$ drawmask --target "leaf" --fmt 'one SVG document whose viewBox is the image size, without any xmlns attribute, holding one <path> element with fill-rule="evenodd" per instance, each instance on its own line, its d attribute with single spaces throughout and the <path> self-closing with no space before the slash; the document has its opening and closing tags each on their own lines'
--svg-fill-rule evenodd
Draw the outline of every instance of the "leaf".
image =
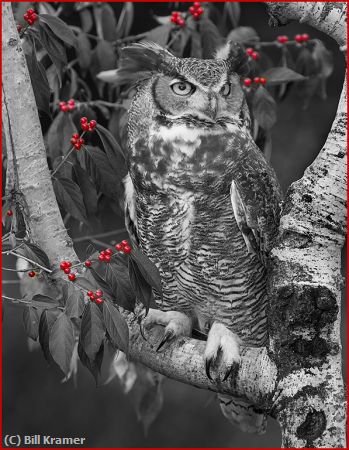
<svg viewBox="0 0 349 450">
<path fill-rule="evenodd" d="M 152 303 L 152 288 L 144 278 L 137 264 L 129 257 L 129 275 L 132 288 L 134 291 L 138 300 L 142 302 L 148 312 L 148 310 Z"/>
<path fill-rule="evenodd" d="M 37 310 L 31 306 L 29 306 L 24 309 L 23 314 L 23 321 L 25 330 L 28 336 L 35 341 L 37 340 L 39 331 L 39 314 Z"/>
<path fill-rule="evenodd" d="M 40 42 L 47 52 L 56 69 L 58 77 L 59 77 L 60 85 L 62 84 L 62 72 L 67 63 L 67 59 L 66 52 L 63 42 L 58 38 L 54 34 L 46 24 L 39 21 L 39 40 Z"/>
<path fill-rule="evenodd" d="M 133 22 L 134 14 L 134 7 L 132 3 L 133 2 L 125 2 L 119 18 L 116 30 L 116 39 L 119 39 L 125 36 L 128 36 Z"/>
<path fill-rule="evenodd" d="M 51 355 L 49 347 L 50 332 L 55 321 L 60 313 L 60 311 L 55 309 L 55 310 L 52 309 L 48 310 L 44 310 L 40 317 L 39 328 L 39 341 L 44 354 L 45 359 L 49 362 L 54 361 Z"/>
<path fill-rule="evenodd" d="M 259 124 L 263 129 L 268 130 L 275 124 L 277 118 L 276 111 L 276 103 L 272 96 L 268 92 L 263 86 L 259 86 L 255 91 L 252 103 L 252 107 L 253 115 Z"/>
<path fill-rule="evenodd" d="M 104 40 L 100 40 L 94 50 L 99 64 L 98 63 L 99 71 L 109 70 L 116 68 L 116 55 L 113 46 L 110 42 Z"/>
<path fill-rule="evenodd" d="M 105 383 L 108 384 L 116 375 L 121 383 L 121 385 L 124 395 L 131 391 L 136 381 L 138 376 L 136 367 L 135 363 L 128 361 L 125 355 L 122 351 L 118 351 L 112 361 L 110 368 L 109 376 Z"/>
<path fill-rule="evenodd" d="M 116 21 L 114 13 L 114 11 L 108 3 L 105 3 L 101 5 L 101 21 L 103 32 L 103 36 L 105 40 L 112 42 L 115 40 L 116 32 Z"/>
<path fill-rule="evenodd" d="M 89 270 L 89 271 L 93 277 L 96 281 L 98 285 L 105 293 L 111 297 L 113 297 L 113 293 L 111 288 L 107 282 L 105 280 L 95 269 L 91 267 Z M 109 264 L 111 263 L 107 263 L 105 264 Z"/>
<path fill-rule="evenodd" d="M 62 208 L 78 221 L 88 223 L 87 219 L 85 206 L 83 200 L 82 194 L 78 185 L 68 178 L 61 177 L 59 178 L 53 178 L 53 186 L 58 202 Z"/>
<path fill-rule="evenodd" d="M 232 40 L 230 41 L 241 43 L 248 44 L 252 45 L 260 41 L 258 34 L 254 28 L 250 27 L 241 26 L 234 29 L 229 33 L 227 37 L 227 41 Z"/>
<path fill-rule="evenodd" d="M 104 321 L 110 340 L 115 347 L 119 349 L 128 355 L 129 339 L 129 330 L 127 324 L 122 316 L 116 307 L 107 301 L 103 302 L 103 313 Z"/>
<path fill-rule="evenodd" d="M 154 42 L 158 44 L 163 47 L 167 45 L 169 38 L 171 32 L 173 28 L 170 23 L 166 23 L 166 24 L 158 26 L 150 30 L 147 34 L 145 38 L 146 41 L 149 41 Z"/>
<path fill-rule="evenodd" d="M 95 303 L 90 302 L 86 304 L 82 318 L 80 334 L 80 342 L 84 351 L 91 362 L 95 361 L 97 355 L 103 342 L 105 335 L 105 327 L 102 313 L 100 309 Z"/>
<path fill-rule="evenodd" d="M 89 280 L 86 278 L 82 276 L 80 276 L 76 278 L 75 284 L 87 290 L 95 290 L 96 288 L 96 284 L 94 284 Z"/>
<path fill-rule="evenodd" d="M 36 294 L 31 298 L 32 306 L 37 307 L 42 307 L 48 309 L 56 308 L 59 304 L 58 300 L 55 299 L 51 297 L 41 294 Z"/>
<path fill-rule="evenodd" d="M 317 61 L 315 60 L 311 51 L 307 48 L 302 48 L 298 56 L 296 63 L 296 71 L 308 77 L 307 79 L 297 84 L 297 94 L 303 101 L 303 106 L 305 109 L 308 105 L 311 98 L 316 92 L 318 85 L 319 80 L 317 76 L 319 70 Z"/>
<path fill-rule="evenodd" d="M 162 16 L 153 15 L 153 18 L 161 25 L 169 25 L 170 23 L 171 17 L 170 15 Z"/>
<path fill-rule="evenodd" d="M 102 126 L 98 124 L 96 130 L 102 142 L 105 151 L 113 170 L 115 171 L 115 175 L 121 180 L 126 176 L 127 172 L 125 157 L 123 152 L 121 148 L 111 133 L 107 129 Z"/>
<path fill-rule="evenodd" d="M 198 31 L 193 31 L 191 34 L 190 43 L 191 47 L 190 56 L 194 58 L 202 58 L 202 54 L 201 37 L 200 33 L 196 32 Z"/>
<path fill-rule="evenodd" d="M 20 254 L 48 269 L 50 269 L 50 263 L 48 258 L 45 252 L 39 247 L 35 244 L 31 242 L 25 241 L 22 246 L 22 247 L 17 249 L 16 251 Z"/>
<path fill-rule="evenodd" d="M 104 349 L 104 345 L 103 341 L 102 343 L 94 359 L 95 360 L 90 360 L 85 351 L 80 340 L 79 339 L 78 346 L 78 353 L 81 363 L 91 372 L 95 379 L 97 385 L 98 383 L 98 377 L 99 377 L 103 359 Z"/>
<path fill-rule="evenodd" d="M 295 82 L 305 80 L 304 76 L 286 67 L 273 67 L 262 74 L 261 76 L 266 78 L 268 85 L 275 85 L 284 83 L 289 82 Z"/>
<path fill-rule="evenodd" d="M 199 28 L 201 36 L 202 52 L 202 57 L 205 59 L 210 59 L 214 57 L 214 54 L 218 47 L 222 44 L 223 40 L 215 24 L 211 20 L 207 18 L 202 18 L 199 23 Z"/>
<path fill-rule="evenodd" d="M 68 297 L 66 301 L 66 314 L 69 318 L 74 319 L 80 319 L 83 313 L 85 305 L 84 298 L 82 292 L 77 290 L 78 289 L 74 289 L 74 291 Z"/>
<path fill-rule="evenodd" d="M 97 215 L 98 210 L 98 197 L 97 192 L 95 187 L 91 181 L 86 171 L 82 169 L 79 163 L 75 163 L 74 168 L 75 174 L 83 197 L 83 201 L 85 206 L 88 217 L 92 217 Z"/>
<path fill-rule="evenodd" d="M 239 2 L 224 2 L 224 4 L 223 15 L 229 17 L 231 23 L 234 29 L 238 26 L 239 21 L 241 12 L 241 8 Z"/>
<path fill-rule="evenodd" d="M 93 26 L 93 21 L 91 13 L 88 9 L 85 8 L 79 11 L 79 12 L 81 23 L 82 28 L 85 33 L 86 33 L 90 32 Z"/>
<path fill-rule="evenodd" d="M 60 111 L 54 119 L 46 135 L 49 154 L 53 161 L 56 157 L 61 156 L 67 153 L 71 147 L 70 142 L 71 137 L 77 130 L 73 123 L 68 114 Z"/>
<path fill-rule="evenodd" d="M 115 173 L 105 153 L 99 147 L 85 146 L 84 151 L 78 153 L 78 158 L 83 164 L 89 174 L 92 178 L 96 185 L 97 189 L 112 199 L 118 198 L 119 192 L 118 186 L 115 177 Z"/>
<path fill-rule="evenodd" d="M 108 266 L 106 272 L 106 281 L 110 287 L 113 293 L 113 297 L 118 305 L 127 310 L 133 312 L 135 305 L 135 294 L 131 286 L 129 275 L 128 266 L 112 261 Z"/>
<path fill-rule="evenodd" d="M 34 93 L 36 104 L 38 109 L 46 113 L 51 118 L 50 105 L 50 98 L 51 92 L 45 70 L 41 63 L 37 61 L 35 47 L 35 42 L 36 41 L 32 40 L 32 51 L 28 54 L 25 55 L 32 85 Z"/>
<path fill-rule="evenodd" d="M 86 34 L 87 33 L 81 32 L 80 32 L 77 37 L 77 48 L 76 55 L 78 60 L 79 66 L 83 69 L 88 69 L 91 62 L 92 53 L 91 52 L 91 47 L 89 39 Z"/>
<path fill-rule="evenodd" d="M 159 271 L 154 263 L 143 253 L 137 248 L 133 248 L 130 256 L 137 265 L 142 275 L 149 285 L 157 291 L 161 296 L 162 294 L 161 278 Z"/>
<path fill-rule="evenodd" d="M 313 48 L 312 53 L 313 58 L 318 65 L 319 75 L 324 78 L 328 78 L 332 73 L 334 68 L 333 61 L 333 53 L 327 50 L 323 42 L 317 39 L 313 40 L 314 44 Z"/>
<path fill-rule="evenodd" d="M 66 43 L 71 46 L 76 46 L 76 38 L 74 34 L 68 25 L 63 21 L 56 16 L 51 15 L 47 14 L 40 14 L 39 19 L 43 22 L 47 24 L 48 26 L 57 37 Z"/>
<path fill-rule="evenodd" d="M 63 311 L 53 324 L 50 332 L 49 343 L 49 350 L 52 357 L 62 370 L 66 376 L 69 372 L 70 368 L 70 364 L 73 353 L 75 342 L 73 325 L 67 316 Z"/>
</svg>

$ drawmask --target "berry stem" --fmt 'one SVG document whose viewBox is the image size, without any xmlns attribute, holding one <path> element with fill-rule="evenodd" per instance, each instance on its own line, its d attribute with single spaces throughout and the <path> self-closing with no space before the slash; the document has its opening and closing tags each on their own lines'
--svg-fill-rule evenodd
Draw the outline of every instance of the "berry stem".
<svg viewBox="0 0 349 450">
<path fill-rule="evenodd" d="M 62 166 L 67 160 L 71 154 L 75 149 L 74 145 L 68 152 L 62 160 L 58 165 L 55 170 L 51 173 L 51 177 L 53 177 Z M 84 136 L 85 132 L 83 132 L 80 137 L 81 139 Z"/>
<path fill-rule="evenodd" d="M 254 47 L 258 50 L 262 47 L 280 47 L 287 46 L 298 45 L 300 44 L 296 41 L 294 40 L 290 40 L 286 42 L 281 44 L 280 43 L 276 41 L 264 42 L 260 42 L 255 44 Z M 305 42 L 307 43 L 314 43 L 315 41 L 314 39 L 310 39 Z"/>
</svg>

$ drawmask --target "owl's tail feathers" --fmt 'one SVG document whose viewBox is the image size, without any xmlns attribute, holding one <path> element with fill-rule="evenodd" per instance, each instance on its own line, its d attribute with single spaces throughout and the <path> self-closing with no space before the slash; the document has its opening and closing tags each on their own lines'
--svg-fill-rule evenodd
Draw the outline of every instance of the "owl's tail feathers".
<svg viewBox="0 0 349 450">
<path fill-rule="evenodd" d="M 220 395 L 218 395 L 221 408 L 223 414 L 230 422 L 241 430 L 248 433 L 265 434 L 267 422 L 267 417 L 265 413 L 257 412 L 253 405 L 243 400 L 237 398 Z"/>
</svg>

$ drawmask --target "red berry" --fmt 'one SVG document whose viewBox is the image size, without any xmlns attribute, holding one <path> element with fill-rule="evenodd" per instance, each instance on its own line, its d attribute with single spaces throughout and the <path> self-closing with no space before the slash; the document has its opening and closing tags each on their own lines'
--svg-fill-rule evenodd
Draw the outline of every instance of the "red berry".
<svg viewBox="0 0 349 450">
<path fill-rule="evenodd" d="M 80 150 L 81 148 L 81 144 L 82 143 L 78 142 L 74 144 L 74 148 L 77 150 Z"/>
<path fill-rule="evenodd" d="M 75 145 L 77 142 L 75 138 L 71 138 L 70 143 L 71 141 L 71 144 Z"/>
<path fill-rule="evenodd" d="M 302 34 L 302 41 L 305 42 L 309 40 L 309 36 L 306 32 L 305 34 Z"/>
<path fill-rule="evenodd" d="M 251 86 L 252 82 L 253 81 L 249 78 L 245 78 L 244 81 L 244 85 L 247 87 Z"/>
<path fill-rule="evenodd" d="M 69 108 L 67 105 L 63 105 L 60 107 L 61 111 L 66 112 L 70 109 Z"/>
<path fill-rule="evenodd" d="M 91 120 L 89 124 L 89 128 L 91 129 L 95 128 L 97 124 L 96 120 Z"/>
<path fill-rule="evenodd" d="M 196 9 L 200 7 L 201 5 L 201 3 L 199 2 L 194 2 L 193 5 L 195 9 L 196 7 Z"/>
<path fill-rule="evenodd" d="M 246 51 L 247 55 L 251 56 L 252 54 L 253 52 L 254 54 L 254 49 L 250 47 L 246 49 Z"/>
<path fill-rule="evenodd" d="M 66 267 L 64 270 L 65 273 L 68 274 L 72 271 L 71 270 L 69 267 Z"/>
<path fill-rule="evenodd" d="M 176 24 L 177 22 L 177 18 L 172 16 L 170 20 L 172 23 Z"/>
<path fill-rule="evenodd" d="M 105 259 L 106 255 L 101 253 L 98 257 L 99 260 L 101 261 L 105 261 Z"/>
<path fill-rule="evenodd" d="M 23 27 L 23 26 L 19 24 L 18 23 L 17 28 L 18 33 L 20 33 Z"/>
<path fill-rule="evenodd" d="M 85 142 L 86 141 L 82 138 L 81 139 L 80 137 L 79 142 L 82 146 Z"/>
<path fill-rule="evenodd" d="M 253 81 L 255 81 L 253 82 L 257 84 L 260 83 L 260 77 L 255 77 Z"/>
<path fill-rule="evenodd" d="M 123 245 L 119 243 L 120 244 L 116 244 L 115 247 L 115 248 L 117 251 L 121 251 L 123 247 Z"/>
<path fill-rule="evenodd" d="M 28 21 L 28 20 L 30 16 L 30 14 L 29 16 L 26 12 L 23 16 L 24 20 L 27 21 Z"/>
<path fill-rule="evenodd" d="M 201 7 L 199 7 L 196 12 L 200 15 L 202 15 L 204 11 L 205 10 Z"/>
<path fill-rule="evenodd" d="M 257 60 L 259 57 L 259 53 L 254 51 L 251 55 L 251 58 L 255 60 Z"/>
<path fill-rule="evenodd" d="M 190 14 L 193 14 L 196 10 L 197 9 L 193 6 L 192 5 L 189 9 Z"/>
<path fill-rule="evenodd" d="M 32 278 L 36 276 L 36 273 L 34 271 L 30 271 L 29 273 L 28 271 L 28 276 Z"/>
<path fill-rule="evenodd" d="M 69 104 L 67 105 L 75 106 L 75 100 L 74 99 L 70 99 L 67 103 Z"/>
<path fill-rule="evenodd" d="M 103 295 L 103 291 L 100 289 L 98 289 L 95 294 L 97 297 L 101 297 Z"/>
<path fill-rule="evenodd" d="M 71 281 L 75 281 L 76 279 L 76 275 L 73 273 L 72 273 L 68 275 L 68 279 Z"/>
<path fill-rule="evenodd" d="M 283 44 L 284 43 L 288 42 L 289 38 L 285 35 L 281 35 L 277 37 L 277 40 L 278 42 Z"/>
<path fill-rule="evenodd" d="M 80 120 L 81 125 L 82 124 L 85 123 L 89 122 L 88 121 L 87 117 L 82 117 Z"/>
<path fill-rule="evenodd" d="M 30 18 L 28 18 L 27 22 L 30 26 L 34 24 L 34 20 Z"/>
<path fill-rule="evenodd" d="M 67 262 L 66 261 L 62 261 L 60 264 L 60 269 L 63 270 L 66 268 L 67 268 Z"/>
<path fill-rule="evenodd" d="M 96 298 L 94 294 L 93 293 L 90 297 L 91 302 L 93 302 Z"/>
<path fill-rule="evenodd" d="M 72 136 L 73 139 L 78 140 L 79 138 L 79 134 L 78 133 L 74 133 Z"/>
<path fill-rule="evenodd" d="M 201 15 L 197 12 L 194 12 L 193 15 L 192 15 L 195 20 L 198 20 L 200 16 Z"/>
<path fill-rule="evenodd" d="M 262 77 L 261 77 L 259 81 L 261 85 L 262 83 L 263 85 L 266 84 L 267 80 L 266 78 Z"/>
<path fill-rule="evenodd" d="M 128 240 L 123 240 L 122 242 L 121 240 L 121 245 L 124 246 L 128 245 L 128 243 L 129 245 Z"/>
<path fill-rule="evenodd" d="M 110 262 L 111 258 L 112 257 L 108 254 L 104 255 L 104 261 L 106 262 Z"/>
<path fill-rule="evenodd" d="M 127 254 L 131 253 L 132 250 L 130 246 L 126 245 L 125 247 L 124 245 L 123 251 L 126 255 Z"/>
<path fill-rule="evenodd" d="M 6 213 L 7 216 L 9 217 L 13 216 L 13 211 L 12 210 L 8 210 Z"/>
<path fill-rule="evenodd" d="M 99 297 L 100 298 L 96 298 L 95 302 L 97 303 L 95 304 L 101 305 L 102 304 L 104 300 L 103 299 Z"/>
<path fill-rule="evenodd" d="M 179 18 L 177 22 L 178 25 L 180 26 L 184 26 L 185 24 L 185 20 L 181 18 Z"/>
<path fill-rule="evenodd" d="M 300 43 L 303 42 L 303 38 L 302 35 L 298 34 L 294 36 L 294 38 L 296 42 Z"/>
<path fill-rule="evenodd" d="M 114 254 L 113 253 L 112 249 L 110 248 L 109 248 L 105 250 L 105 254 L 110 255 Z"/>
<path fill-rule="evenodd" d="M 34 12 L 31 16 L 31 20 L 34 22 L 38 19 L 38 15 Z"/>
<path fill-rule="evenodd" d="M 72 263 L 69 261 L 66 262 L 66 267 L 72 267 Z"/>
<path fill-rule="evenodd" d="M 26 13 L 29 15 L 27 16 L 31 16 L 36 12 L 31 8 L 26 11 Z"/>
<path fill-rule="evenodd" d="M 173 11 L 172 14 L 173 17 L 177 17 L 181 14 L 179 12 L 175 11 Z"/>
<path fill-rule="evenodd" d="M 94 296 L 94 292 L 90 290 L 87 292 L 88 297 L 89 296 L 90 297 Z"/>
<path fill-rule="evenodd" d="M 89 131 L 90 129 L 88 124 L 86 123 L 82 123 L 81 126 L 84 131 Z"/>
<path fill-rule="evenodd" d="M 92 261 L 88 260 L 85 261 L 85 266 L 87 267 L 91 267 L 92 265 Z"/>
</svg>

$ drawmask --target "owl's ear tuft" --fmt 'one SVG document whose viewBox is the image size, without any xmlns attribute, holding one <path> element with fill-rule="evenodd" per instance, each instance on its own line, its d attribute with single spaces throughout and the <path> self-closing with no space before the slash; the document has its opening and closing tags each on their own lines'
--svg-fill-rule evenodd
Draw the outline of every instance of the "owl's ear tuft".
<svg viewBox="0 0 349 450">
<path fill-rule="evenodd" d="M 152 73 L 164 71 L 164 69 L 170 65 L 170 60 L 174 58 L 172 54 L 157 44 L 150 42 L 144 42 L 142 43 L 136 43 L 126 47 L 121 50 L 121 57 L 119 67 L 113 74 L 113 77 L 109 80 L 118 85 L 125 84 L 133 84 L 143 79 L 150 77 Z"/>
<path fill-rule="evenodd" d="M 215 57 L 217 59 L 223 59 L 227 62 L 229 70 L 238 74 L 241 76 L 246 76 L 249 72 L 250 69 L 249 64 L 249 60 L 247 55 L 244 49 L 237 43 L 232 41 L 228 41 L 224 46 L 217 50 Z"/>
</svg>

